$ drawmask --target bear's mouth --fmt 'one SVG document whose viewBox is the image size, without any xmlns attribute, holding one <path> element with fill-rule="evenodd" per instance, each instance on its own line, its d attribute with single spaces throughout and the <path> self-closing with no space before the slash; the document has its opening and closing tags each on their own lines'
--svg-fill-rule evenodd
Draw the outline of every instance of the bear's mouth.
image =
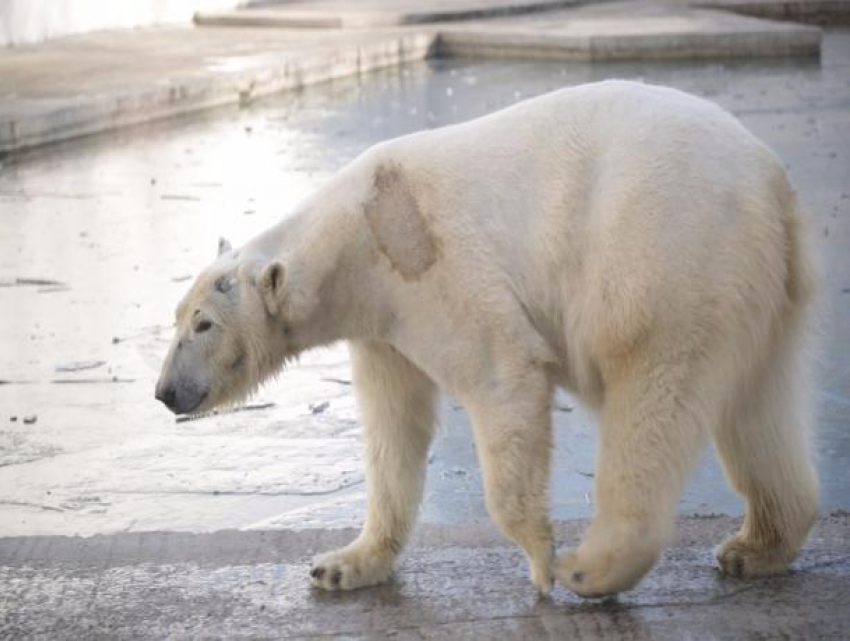
<svg viewBox="0 0 850 641">
<path fill-rule="evenodd" d="M 192 407 L 184 409 L 185 408 L 179 408 L 179 411 L 175 412 L 176 414 L 185 416 L 198 414 L 202 411 L 201 409 L 207 399 L 209 395 L 209 391 L 207 390 L 202 392 Z"/>
</svg>

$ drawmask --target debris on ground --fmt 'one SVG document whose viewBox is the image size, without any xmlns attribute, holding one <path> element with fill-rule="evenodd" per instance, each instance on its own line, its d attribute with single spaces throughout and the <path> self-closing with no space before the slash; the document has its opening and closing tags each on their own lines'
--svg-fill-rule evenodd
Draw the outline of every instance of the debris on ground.
<svg viewBox="0 0 850 641">
<path fill-rule="evenodd" d="M 82 379 L 78 378 L 70 379 L 53 379 L 48 382 L 51 384 L 56 384 L 60 385 L 65 384 L 99 384 L 122 383 L 134 383 L 137 379 L 119 378 L 116 375 L 111 377 L 97 378 L 88 378 Z"/>
<path fill-rule="evenodd" d="M 36 423 L 38 419 L 37 415 L 28 415 L 23 418 L 23 423 L 26 424 L 34 424 Z"/>
<path fill-rule="evenodd" d="M 59 365 L 55 369 L 56 372 L 76 372 L 98 368 L 106 364 L 106 362 L 102 360 L 92 360 L 88 361 L 80 361 Z"/>
<path fill-rule="evenodd" d="M 176 423 L 181 423 L 199 420 L 213 416 L 217 415 L 217 412 L 209 412 L 211 413 L 206 413 L 194 415 L 185 415 L 177 416 L 175 420 Z"/>
<path fill-rule="evenodd" d="M 16 278 L 11 280 L 0 280 L 0 287 L 31 286 L 54 287 L 67 287 L 67 283 L 51 279 L 39 278 Z"/>
<path fill-rule="evenodd" d="M 162 200 L 192 201 L 199 201 L 202 199 L 196 196 L 179 194 L 164 194 L 160 196 Z"/>
<path fill-rule="evenodd" d="M 173 282 L 183 282 L 188 280 L 191 279 L 191 275 L 180 275 L 182 276 L 178 276 L 171 278 L 172 283 Z"/>
<path fill-rule="evenodd" d="M 184 415 L 176 417 L 176 423 L 182 423 L 208 418 L 214 416 L 225 415 L 249 411 L 254 411 L 268 409 L 274 407 L 276 403 L 270 402 L 262 403 L 248 404 L 234 409 L 230 411 L 220 412 L 216 410 L 204 413 L 192 415 Z"/>
<path fill-rule="evenodd" d="M 249 404 L 238 407 L 228 413 L 236 413 L 248 411 L 253 411 L 266 409 L 274 407 L 276 403 L 270 402 L 262 403 Z"/>
<path fill-rule="evenodd" d="M 309 406 L 311 413 L 315 415 L 322 413 L 329 408 L 330 404 L 328 401 L 323 401 L 323 402 L 311 404 Z"/>
<path fill-rule="evenodd" d="M 554 407 L 557 411 L 566 412 L 568 413 L 573 411 L 574 409 L 574 405 L 570 404 L 560 404 L 556 403 Z"/>
</svg>

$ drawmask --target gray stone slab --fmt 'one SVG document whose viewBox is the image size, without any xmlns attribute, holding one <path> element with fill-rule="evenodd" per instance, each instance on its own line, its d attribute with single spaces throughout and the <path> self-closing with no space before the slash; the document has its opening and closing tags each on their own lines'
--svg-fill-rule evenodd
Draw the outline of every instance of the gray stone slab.
<svg viewBox="0 0 850 641">
<path fill-rule="evenodd" d="M 172 29 L 108 32 L 37 46 L 12 49 L 0 53 L 0 153 L 14 151 L 100 131 L 227 104 L 244 104 L 255 97 L 420 59 L 427 55 L 433 43 L 433 35 L 415 31 L 340 34 L 219 29 Z"/>
<path fill-rule="evenodd" d="M 428 0 L 424 1 L 408 0 L 371 0 L 348 2 L 329 0 L 312 0 L 307 2 L 273 4 L 260 7 L 226 11 L 199 12 L 195 17 L 195 23 L 203 25 L 305 28 L 356 28 L 392 26 L 451 21 L 539 12 L 579 4 L 581 0 Z"/>
<path fill-rule="evenodd" d="M 90 537 L 37 537 L 0 539 L 0 637 L 38 636 L 65 638 L 119 638 L 277 637 L 509 639 L 539 638 L 634 639 L 845 638 L 850 626 L 850 554 L 847 515 L 837 515 L 821 520 L 792 574 L 753 581 L 722 579 L 711 566 L 711 546 L 738 523 L 728 518 L 689 519 L 681 521 L 679 537 L 638 589 L 609 601 L 583 601 L 559 586 L 550 600 L 539 600 L 533 592 L 521 552 L 501 539 L 489 526 L 472 525 L 449 528 L 422 528 L 387 585 L 348 593 L 325 593 L 309 588 L 308 566 L 311 554 L 349 541 L 355 531 L 269 532 L 228 531 L 202 535 L 157 532 Z M 560 542 L 573 542 L 584 523 L 571 521 L 555 527 Z"/>
<path fill-rule="evenodd" d="M 721 12 L 698 10 L 656 2 L 616 2 L 548 14 L 535 19 L 498 20 L 441 28 L 437 51 L 447 56 L 457 56 L 581 60 L 585 61 L 765 57 L 819 54 L 822 33 L 815 27 L 754 19 Z"/>
<path fill-rule="evenodd" d="M 850 0 L 693 0 L 692 5 L 700 7 L 722 9 L 745 15 L 762 18 L 832 26 L 850 24 Z"/>
</svg>

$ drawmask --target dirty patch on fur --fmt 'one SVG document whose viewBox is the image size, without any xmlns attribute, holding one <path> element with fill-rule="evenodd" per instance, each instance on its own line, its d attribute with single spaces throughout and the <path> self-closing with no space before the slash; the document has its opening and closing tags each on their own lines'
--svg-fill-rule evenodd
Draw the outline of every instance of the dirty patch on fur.
<svg viewBox="0 0 850 641">
<path fill-rule="evenodd" d="M 403 173 L 397 166 L 381 166 L 376 170 L 372 195 L 365 205 L 364 212 L 379 249 L 389 260 L 392 267 L 407 281 L 416 280 L 432 266 L 438 257 L 437 245 L 422 214 L 419 204 L 408 184 Z"/>
</svg>

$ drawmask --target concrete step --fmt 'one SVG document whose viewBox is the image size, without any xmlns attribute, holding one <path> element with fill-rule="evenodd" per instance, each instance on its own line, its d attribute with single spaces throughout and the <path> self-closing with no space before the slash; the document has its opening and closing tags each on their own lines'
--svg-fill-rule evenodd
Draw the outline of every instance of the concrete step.
<svg viewBox="0 0 850 641">
<path fill-rule="evenodd" d="M 800 55 L 818 55 L 822 32 L 816 27 L 756 19 L 717 11 L 699 10 L 655 2 L 614 2 L 548 13 L 536 17 L 483 21 L 470 24 L 441 26 L 438 52 L 446 56 L 461 56 L 601 61 L 622 60 L 776 57 Z"/>
<path fill-rule="evenodd" d="M 539 12 L 579 4 L 581 0 L 427 0 L 423 2 L 374 0 L 347 2 L 320 0 L 312 0 L 305 2 L 265 5 L 259 7 L 225 11 L 198 12 L 195 16 L 195 22 L 200 25 L 268 27 L 285 28 L 359 28 L 393 26 L 464 20 Z"/>
<path fill-rule="evenodd" d="M 207 534 L 149 532 L 85 538 L 50 536 L 0 539 L 0 637 L 124 638 L 273 637 L 493 639 L 565 638 L 572 639 L 653 639 L 844 638 L 850 626 L 850 521 L 845 513 L 820 520 L 792 573 L 758 580 L 723 579 L 713 567 L 712 547 L 739 526 L 739 520 L 722 517 L 681 519 L 677 538 L 643 582 L 634 590 L 607 601 L 587 601 L 558 586 L 551 599 L 539 599 L 531 586 L 523 554 L 486 524 L 422 527 L 398 565 L 394 578 L 387 585 L 346 593 L 327 593 L 309 588 L 309 559 L 313 554 L 344 545 L 356 535 L 356 530 L 263 531 L 259 532 L 224 531 Z M 556 537 L 561 545 L 575 545 L 586 523 L 574 521 L 556 524 Z"/>
<path fill-rule="evenodd" d="M 169 28 L 119 32 L 103 32 L 37 46 L 13 48 L 0 53 L 0 155 L 83 135 L 228 104 L 245 104 L 257 97 L 425 58 L 433 43 L 433 34 L 415 32 L 350 33 L 345 35 L 297 31 L 284 34 L 269 30 Z"/>
<path fill-rule="evenodd" d="M 850 24 L 850 0 L 692 0 L 693 6 L 715 9 L 721 9 L 753 17 L 829 26 L 846 25 Z"/>
</svg>

